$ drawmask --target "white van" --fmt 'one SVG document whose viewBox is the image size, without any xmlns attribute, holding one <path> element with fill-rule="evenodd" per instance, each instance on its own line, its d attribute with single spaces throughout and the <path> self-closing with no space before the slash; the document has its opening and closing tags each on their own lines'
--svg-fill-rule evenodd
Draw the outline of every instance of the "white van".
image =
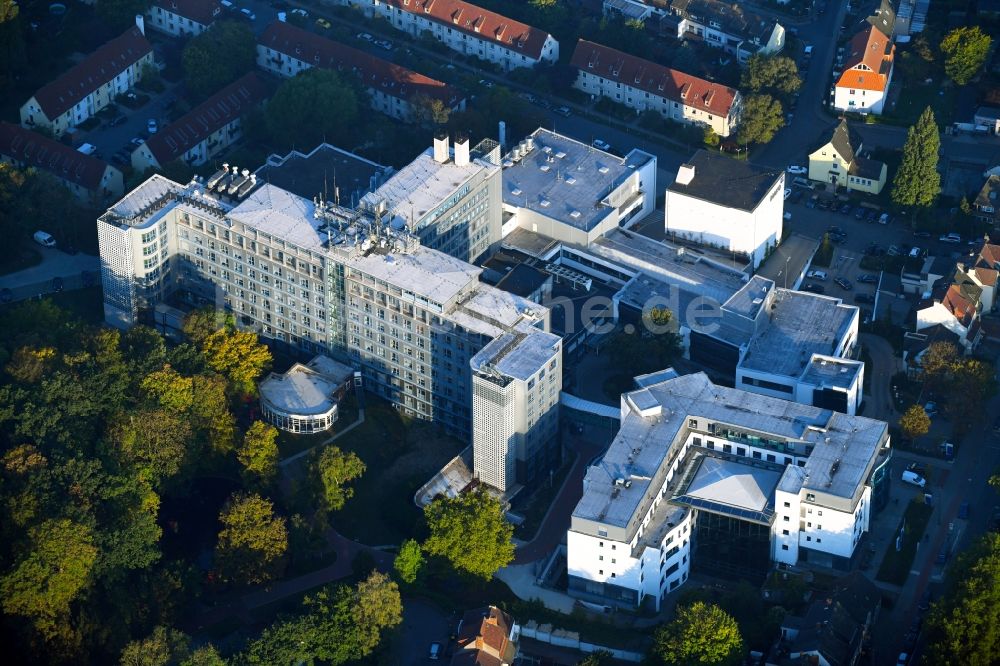
<svg viewBox="0 0 1000 666">
<path fill-rule="evenodd" d="M 33 240 L 40 245 L 47 247 L 56 247 L 56 240 L 48 233 L 39 230 L 34 233 Z"/>
<path fill-rule="evenodd" d="M 922 488 L 924 488 L 926 484 L 926 480 L 918 474 L 912 471 L 907 470 L 902 473 L 901 481 Z"/>
<path fill-rule="evenodd" d="M 85 155 L 93 155 L 97 150 L 96 146 L 89 143 L 85 143 L 77 148 L 77 151 Z"/>
</svg>

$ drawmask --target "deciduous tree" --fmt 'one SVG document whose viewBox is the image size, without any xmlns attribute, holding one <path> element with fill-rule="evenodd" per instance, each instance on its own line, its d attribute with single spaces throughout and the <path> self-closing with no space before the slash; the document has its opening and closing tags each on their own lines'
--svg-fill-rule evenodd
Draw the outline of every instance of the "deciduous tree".
<svg viewBox="0 0 1000 666">
<path fill-rule="evenodd" d="M 262 421 L 255 421 L 245 433 L 241 447 L 237 451 L 237 458 L 244 467 L 245 474 L 257 481 L 267 484 L 273 480 L 277 472 L 278 454 L 277 438 L 278 432 L 273 426 Z"/>
<path fill-rule="evenodd" d="M 415 117 L 420 124 L 426 127 L 443 126 L 447 124 L 450 116 L 451 110 L 441 99 L 433 98 L 423 94 L 417 94 L 410 98 L 410 103 L 414 113 Z"/>
<path fill-rule="evenodd" d="M 687 606 L 679 606 L 674 620 L 657 631 L 654 640 L 653 654 L 669 666 L 698 666 L 735 664 L 742 655 L 743 643 L 739 628 L 734 618 L 717 606 L 699 601 Z"/>
<path fill-rule="evenodd" d="M 346 484 L 362 475 L 366 469 L 364 462 L 353 452 L 344 452 L 335 446 L 329 446 L 322 449 L 315 461 L 315 469 L 321 484 L 325 506 L 329 511 L 336 511 L 342 508 L 348 499 L 353 496 L 354 490 Z"/>
<path fill-rule="evenodd" d="M 236 389 L 250 395 L 256 391 L 256 381 L 271 364 L 272 358 L 270 350 L 260 341 L 255 333 L 249 331 L 220 329 L 206 338 L 202 346 L 202 351 L 209 367 L 225 376 Z"/>
<path fill-rule="evenodd" d="M 893 202 L 901 206 L 930 207 L 940 191 L 940 175 L 937 170 L 940 137 L 932 109 L 927 107 L 913 126 L 909 129 L 907 139 L 903 149 L 902 161 L 893 180 L 891 195 Z"/>
<path fill-rule="evenodd" d="M 753 54 L 748 61 L 742 77 L 742 87 L 752 93 L 761 93 L 791 95 L 798 91 L 802 83 L 795 60 L 786 56 Z"/>
<path fill-rule="evenodd" d="M 258 495 L 238 493 L 232 496 L 218 518 L 224 527 L 219 533 L 215 553 L 217 568 L 224 579 L 237 583 L 257 583 L 267 581 L 278 575 L 283 555 L 287 549 L 288 537 L 284 518 L 275 515 L 272 502 Z"/>
<path fill-rule="evenodd" d="M 750 95 L 745 101 L 738 132 L 738 141 L 742 144 L 764 144 L 769 142 L 784 125 L 784 117 L 781 103 L 770 95 L 764 94 Z"/>
<path fill-rule="evenodd" d="M 990 50 L 992 39 L 977 26 L 963 26 L 954 29 L 946 35 L 940 45 L 940 49 L 945 57 L 945 72 L 957 85 L 965 85 L 982 69 Z"/>
<path fill-rule="evenodd" d="M 922 406 L 918 404 L 913 404 L 907 410 L 900 418 L 899 424 L 901 429 L 907 437 L 912 438 L 920 437 L 927 434 L 931 425 L 931 420 Z"/>
<path fill-rule="evenodd" d="M 326 141 L 336 144 L 353 145 L 357 123 L 363 98 L 354 80 L 350 80 L 332 69 L 310 68 L 283 82 L 265 108 L 265 125 L 275 145 L 285 148 L 305 148 Z"/>
<path fill-rule="evenodd" d="M 446 558 L 458 571 L 489 580 L 499 569 L 509 564 L 514 558 L 513 527 L 505 520 L 503 508 L 499 501 L 484 491 L 480 490 L 451 498 L 438 498 L 424 509 L 430 533 L 424 545 L 425 550 L 430 554 Z"/>
<path fill-rule="evenodd" d="M 143 471 L 143 476 L 155 485 L 173 476 L 178 473 L 184 460 L 191 435 L 191 428 L 188 421 L 173 412 L 161 409 L 150 410 L 123 414 L 112 429 L 111 439 L 123 459 L 139 466 Z"/>
<path fill-rule="evenodd" d="M 232 21 L 218 21 L 207 30 L 189 40 L 183 50 L 181 60 L 185 75 L 184 80 L 188 90 L 196 99 L 205 99 L 253 69 L 256 56 L 256 42 L 253 34 L 248 25 L 242 22 Z"/>
<path fill-rule="evenodd" d="M 404 541 L 401 545 L 399 552 L 394 561 L 394 568 L 401 581 L 407 583 L 412 583 L 416 581 L 424 561 L 422 550 L 419 543 L 412 539 Z"/>
</svg>

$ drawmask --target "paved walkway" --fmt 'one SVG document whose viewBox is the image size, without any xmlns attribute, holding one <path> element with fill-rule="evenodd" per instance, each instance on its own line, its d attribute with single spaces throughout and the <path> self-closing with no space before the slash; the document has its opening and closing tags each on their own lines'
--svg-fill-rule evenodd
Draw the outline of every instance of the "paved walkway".
<svg viewBox="0 0 1000 666">
<path fill-rule="evenodd" d="M 540 587 L 536 582 L 535 564 L 512 564 L 502 569 L 496 574 L 496 578 L 507 584 L 515 595 L 522 600 L 538 599 L 549 609 L 568 614 L 573 611 L 576 601 L 567 594 L 554 589 Z"/>
<path fill-rule="evenodd" d="M 894 350 L 888 341 L 883 337 L 868 333 L 860 333 L 859 340 L 866 349 L 871 359 L 871 367 L 865 369 L 870 379 L 870 392 L 867 397 L 868 403 L 865 409 L 865 416 L 882 420 L 892 424 L 896 423 L 899 417 L 892 400 L 890 383 L 892 377 L 903 368 L 901 359 L 897 358 Z"/>
</svg>

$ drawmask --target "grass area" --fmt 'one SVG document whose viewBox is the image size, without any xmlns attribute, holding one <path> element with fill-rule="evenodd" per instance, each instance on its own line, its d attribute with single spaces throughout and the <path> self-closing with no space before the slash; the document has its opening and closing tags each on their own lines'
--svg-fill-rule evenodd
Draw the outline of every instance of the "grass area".
<svg viewBox="0 0 1000 666">
<path fill-rule="evenodd" d="M 338 419 L 330 430 L 314 434 L 295 434 L 280 430 L 277 441 L 280 457 L 284 459 L 323 443 L 348 427 L 357 419 L 357 404 L 353 393 L 349 393 L 339 406 L 339 412 Z"/>
<path fill-rule="evenodd" d="M 366 422 L 336 441 L 336 445 L 343 450 L 355 452 L 364 462 L 367 468 L 363 476 L 353 484 L 354 495 L 341 510 L 332 516 L 334 527 L 344 535 L 370 545 L 396 544 L 409 537 L 421 536 L 422 517 L 413 500 L 416 491 L 465 446 L 463 442 L 444 434 L 434 424 L 406 419 L 389 404 L 366 394 Z"/>
<path fill-rule="evenodd" d="M 549 479 L 536 483 L 531 494 L 522 499 L 518 496 L 511 509 L 525 518 L 523 523 L 515 527 L 515 537 L 520 539 L 531 540 L 535 535 L 560 488 L 574 461 L 573 456 L 566 456 L 559 469 L 555 470 Z"/>
<path fill-rule="evenodd" d="M 23 246 L 16 252 L 7 253 L 0 261 L 0 275 L 5 275 L 23 270 L 37 265 L 41 263 L 43 258 L 40 252 L 24 243 Z"/>
<path fill-rule="evenodd" d="M 892 545 L 887 551 L 879 568 L 876 579 L 898 585 L 903 584 L 908 577 L 917 548 L 926 528 L 932 509 L 929 505 L 913 500 L 908 506 L 901 523 L 903 530 L 902 548 L 897 551 Z"/>
</svg>

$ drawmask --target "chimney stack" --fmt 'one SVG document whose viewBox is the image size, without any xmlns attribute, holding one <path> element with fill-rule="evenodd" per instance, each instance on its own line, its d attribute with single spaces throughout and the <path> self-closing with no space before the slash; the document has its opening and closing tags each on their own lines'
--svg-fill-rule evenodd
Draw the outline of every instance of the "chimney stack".
<svg viewBox="0 0 1000 666">
<path fill-rule="evenodd" d="M 135 21 L 136 25 L 139 29 L 142 34 L 145 35 L 144 18 L 142 14 L 135 14 Z"/>
<path fill-rule="evenodd" d="M 434 160 L 440 163 L 446 163 L 449 159 L 449 142 L 448 135 L 442 132 L 435 135 L 433 147 L 433 156 Z"/>
<path fill-rule="evenodd" d="M 682 164 L 679 168 L 675 183 L 682 185 L 689 185 L 693 180 L 695 176 L 695 166 L 690 164 Z"/>
<path fill-rule="evenodd" d="M 467 166 L 470 162 L 470 154 L 469 139 L 467 135 L 460 135 L 456 137 L 454 148 L 454 162 L 456 166 Z"/>
</svg>

